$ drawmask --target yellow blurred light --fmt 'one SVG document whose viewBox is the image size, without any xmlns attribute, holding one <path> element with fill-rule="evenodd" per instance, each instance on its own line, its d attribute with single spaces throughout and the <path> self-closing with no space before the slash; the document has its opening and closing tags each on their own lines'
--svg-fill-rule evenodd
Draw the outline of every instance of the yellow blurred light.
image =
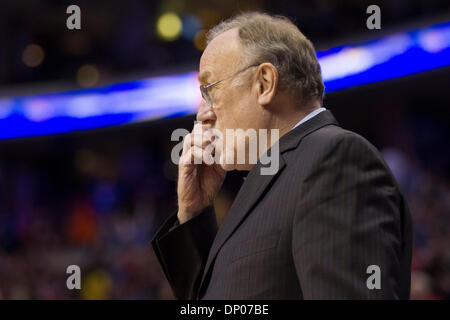
<svg viewBox="0 0 450 320">
<path fill-rule="evenodd" d="M 86 278 L 83 282 L 82 287 L 83 289 L 81 293 L 83 300 L 100 300 L 109 299 L 111 294 L 112 286 L 112 281 L 110 275 L 106 271 L 102 270 L 94 270 L 88 274 Z"/>
<path fill-rule="evenodd" d="M 182 22 L 180 18 L 174 13 L 165 13 L 158 18 L 156 27 L 158 36 L 164 40 L 168 41 L 172 41 L 176 39 L 180 36 L 182 29 Z"/>
<path fill-rule="evenodd" d="M 207 30 L 205 29 L 201 29 L 203 30 L 198 31 L 194 39 L 194 45 L 198 50 L 203 51 L 206 47 L 206 40 Z"/>
<path fill-rule="evenodd" d="M 43 62 L 45 55 L 44 51 L 41 46 L 40 46 L 36 44 L 29 44 L 24 50 L 22 56 L 22 60 L 25 65 L 29 67 L 36 67 L 40 65 Z"/>
<path fill-rule="evenodd" d="M 83 65 L 85 66 L 80 67 L 77 72 L 77 80 L 80 86 L 83 87 L 90 87 L 94 86 L 98 83 L 99 79 L 99 72 L 96 66 L 92 65 Z"/>
</svg>

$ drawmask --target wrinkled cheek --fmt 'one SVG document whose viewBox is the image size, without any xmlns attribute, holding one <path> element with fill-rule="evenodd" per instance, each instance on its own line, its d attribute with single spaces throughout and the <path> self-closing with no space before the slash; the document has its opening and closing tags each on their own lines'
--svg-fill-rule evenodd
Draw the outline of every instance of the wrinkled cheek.
<svg viewBox="0 0 450 320">
<path fill-rule="evenodd" d="M 236 137 L 233 135 L 229 135 L 225 134 L 223 144 L 224 161 L 228 164 L 236 164 Z"/>
<path fill-rule="evenodd" d="M 233 170 L 234 166 L 234 153 L 233 138 L 231 141 L 227 141 L 226 136 L 227 135 L 219 133 L 216 137 L 219 136 L 221 137 L 216 138 L 214 142 L 215 148 L 215 161 L 221 165 L 223 169 L 228 170 Z"/>
</svg>

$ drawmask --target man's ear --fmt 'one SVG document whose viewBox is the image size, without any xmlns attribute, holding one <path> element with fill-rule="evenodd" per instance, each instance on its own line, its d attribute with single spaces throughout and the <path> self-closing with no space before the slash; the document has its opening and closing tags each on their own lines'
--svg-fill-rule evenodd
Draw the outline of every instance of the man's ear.
<svg viewBox="0 0 450 320">
<path fill-rule="evenodd" d="M 258 101 L 260 105 L 268 105 L 272 101 L 275 96 L 277 88 L 278 82 L 278 72 L 274 65 L 270 63 L 263 63 L 258 67 L 257 76 L 257 82 L 256 80 L 257 87 Z"/>
</svg>

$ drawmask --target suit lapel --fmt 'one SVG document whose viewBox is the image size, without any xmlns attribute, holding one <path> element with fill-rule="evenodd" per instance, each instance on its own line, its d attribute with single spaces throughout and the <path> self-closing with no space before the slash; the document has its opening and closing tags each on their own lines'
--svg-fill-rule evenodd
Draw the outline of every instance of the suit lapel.
<svg viewBox="0 0 450 320">
<path fill-rule="evenodd" d="M 279 169 L 275 175 L 261 175 L 260 170 L 262 166 L 260 162 L 255 165 L 249 173 L 237 195 L 229 211 L 225 217 L 220 227 L 212 245 L 204 270 L 199 289 L 199 295 L 202 291 L 202 287 L 208 282 L 205 282 L 208 272 L 212 265 L 220 249 L 228 239 L 244 220 L 258 202 L 259 199 L 264 192 L 279 175 L 285 167 L 286 163 L 282 155 L 286 151 L 296 148 L 304 136 L 324 126 L 332 124 L 339 125 L 329 110 L 322 112 L 286 134 L 278 141 L 280 154 L 279 161 Z"/>
</svg>

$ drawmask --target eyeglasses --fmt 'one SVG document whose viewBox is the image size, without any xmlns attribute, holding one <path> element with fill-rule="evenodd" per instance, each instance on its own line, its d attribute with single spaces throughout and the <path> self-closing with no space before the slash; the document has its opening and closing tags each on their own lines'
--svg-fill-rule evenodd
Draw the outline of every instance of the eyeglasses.
<svg viewBox="0 0 450 320">
<path fill-rule="evenodd" d="M 218 84 L 223 81 L 227 80 L 248 69 L 252 67 L 255 67 L 261 65 L 259 64 L 254 64 L 249 66 L 248 66 L 238 71 L 232 75 L 226 78 L 212 83 L 207 85 L 200 85 L 200 90 L 203 98 L 209 106 L 209 107 L 213 107 L 213 102 L 210 94 L 209 93 L 208 89 Z"/>
</svg>

